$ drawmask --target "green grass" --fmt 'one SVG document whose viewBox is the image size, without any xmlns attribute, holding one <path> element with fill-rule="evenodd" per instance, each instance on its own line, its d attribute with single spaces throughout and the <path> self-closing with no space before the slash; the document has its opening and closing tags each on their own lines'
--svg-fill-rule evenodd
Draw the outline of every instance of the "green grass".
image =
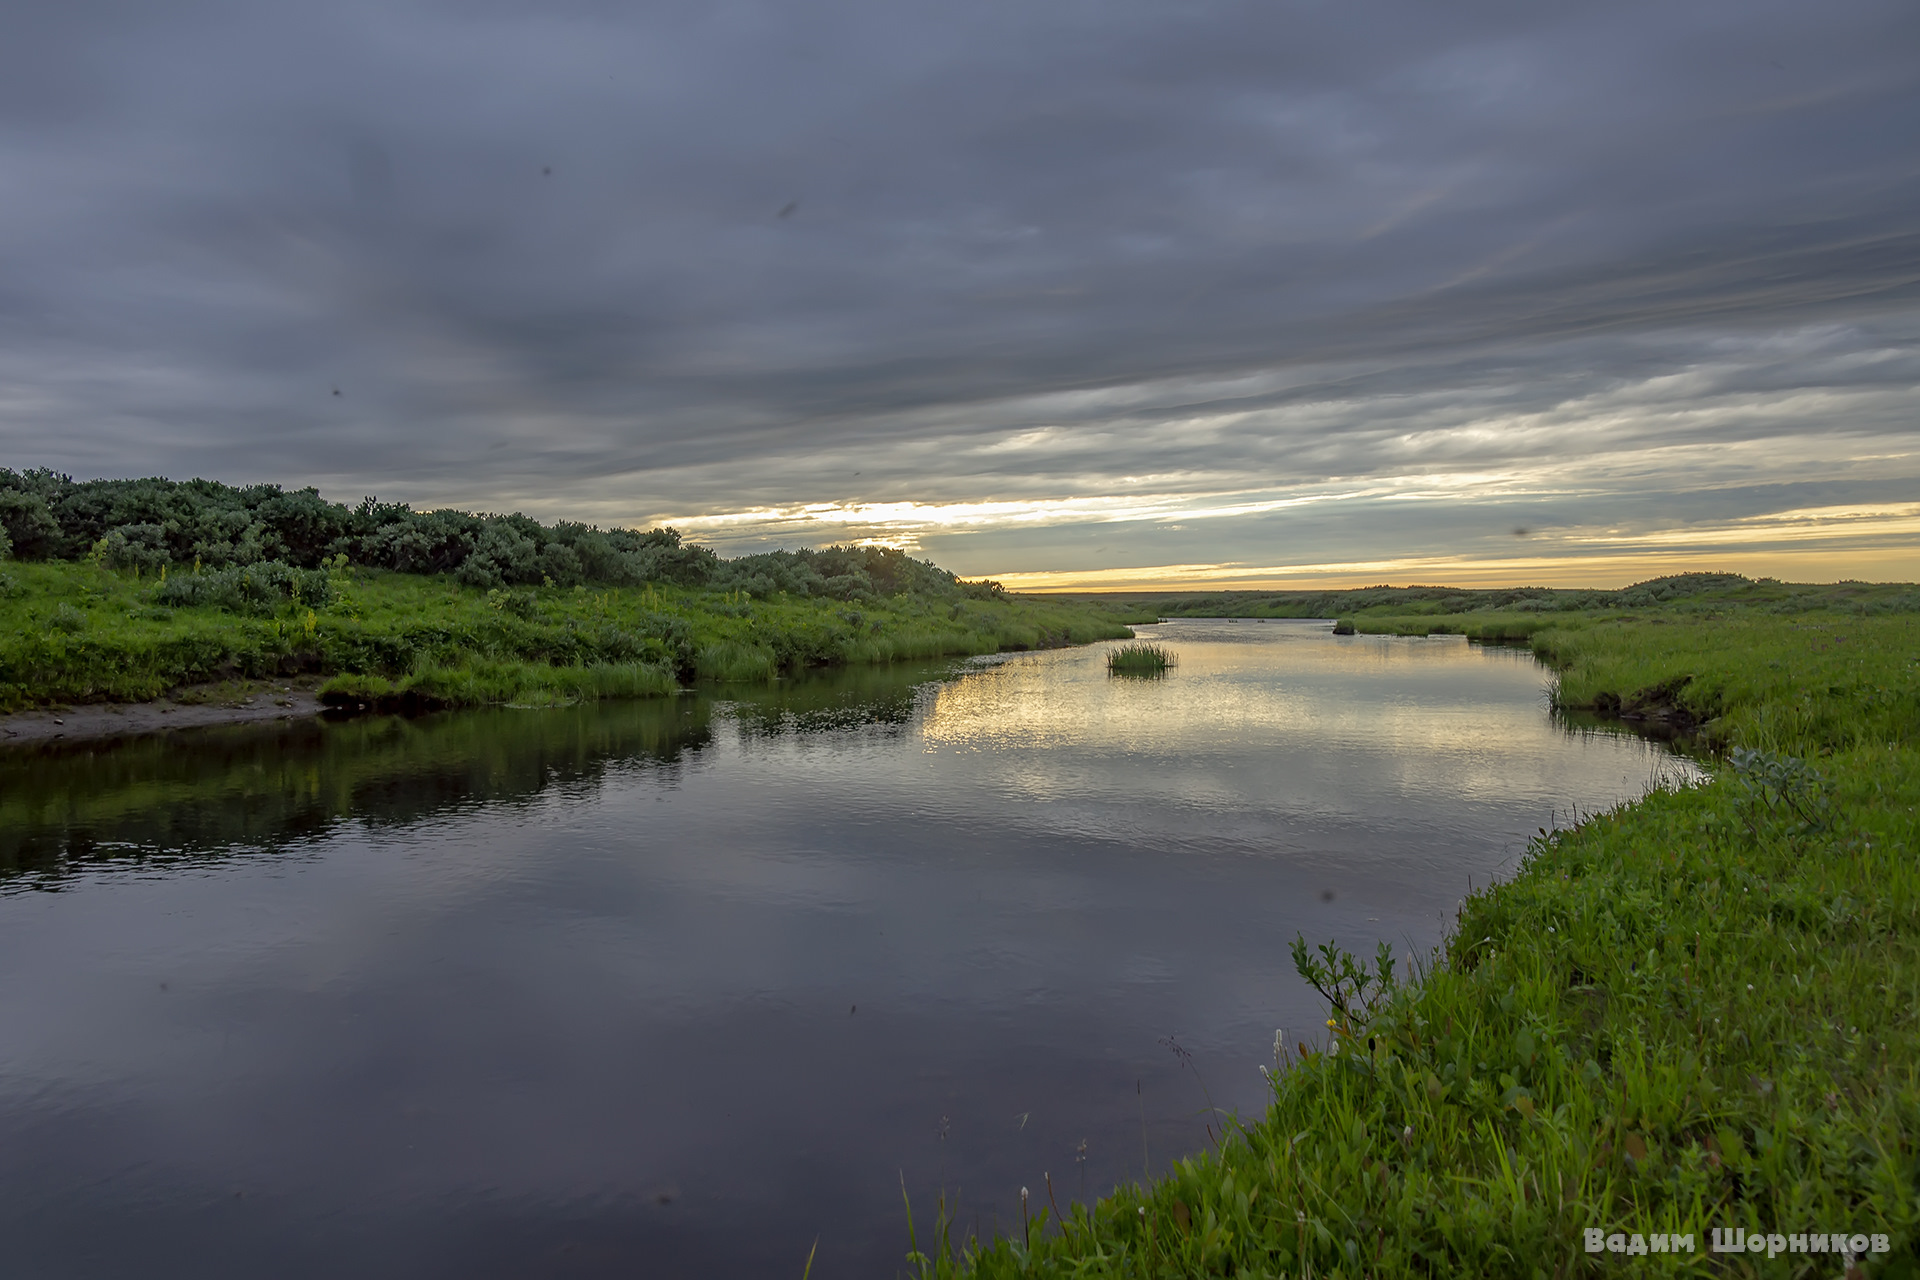
<svg viewBox="0 0 1920 1280">
<path fill-rule="evenodd" d="M 920 1275 L 1037 1276 L 1542 1277 L 1620 1275 L 1840 1276 L 1840 1257 L 1711 1253 L 1711 1229 L 1887 1234 L 1893 1252 L 1865 1260 L 1866 1274 L 1913 1275 L 1920 1191 L 1920 629 L 1912 616 L 1748 611 L 1716 619 L 1674 610 L 1628 622 L 1591 617 L 1533 634 L 1534 646 L 1561 667 L 1564 701 L 1684 705 L 1728 752 L 1710 783 L 1657 790 L 1639 802 L 1534 839 L 1516 876 L 1466 899 L 1449 942 L 1411 977 L 1301 943 L 1294 965 L 1332 997 L 1325 1044 L 1290 1051 L 1267 1112 L 1154 1181 L 1039 1223 L 1026 1235 L 930 1249 L 916 1263 Z M 1694 1251 L 1630 1257 L 1585 1251 L 1584 1230 L 1692 1235 Z"/>
<path fill-rule="evenodd" d="M 552 706 L 605 699 L 662 696 L 679 691 L 673 671 L 661 665 L 605 663 L 563 666 L 514 661 L 490 661 L 482 659 L 455 666 L 431 666 L 393 680 L 376 674 L 350 673 L 333 676 L 319 687 L 320 698 L 330 705 L 371 710 L 422 710 L 489 705 Z"/>
<path fill-rule="evenodd" d="M 1143 643 L 1123 645 L 1107 653 L 1107 667 L 1111 674 L 1129 676 L 1162 676 L 1177 663 L 1175 655 L 1163 646 Z"/>
<path fill-rule="evenodd" d="M 1131 636 L 1117 612 L 1097 605 L 1003 595 L 991 599 L 926 592 L 860 602 L 672 586 L 479 589 L 450 578 L 335 567 L 322 584 L 326 604 L 314 608 L 283 598 L 169 605 L 162 601 L 198 598 L 178 583 L 80 562 L 48 561 L 0 565 L 0 711 L 39 705 L 148 700 L 184 685 L 227 679 L 266 679 L 304 673 L 333 677 L 324 690 L 338 701 L 441 706 L 553 702 L 658 694 L 692 681 L 761 682 L 807 668 L 1048 647 Z"/>
<path fill-rule="evenodd" d="M 1626 707 L 1666 700 L 1688 712 L 1715 741 L 1800 755 L 1910 740 L 1920 722 L 1920 616 L 1804 614 L 1789 617 L 1736 612 L 1707 623 L 1656 617 L 1608 621 L 1536 635 L 1533 648 L 1559 670 L 1559 699 L 1570 707 Z"/>
</svg>

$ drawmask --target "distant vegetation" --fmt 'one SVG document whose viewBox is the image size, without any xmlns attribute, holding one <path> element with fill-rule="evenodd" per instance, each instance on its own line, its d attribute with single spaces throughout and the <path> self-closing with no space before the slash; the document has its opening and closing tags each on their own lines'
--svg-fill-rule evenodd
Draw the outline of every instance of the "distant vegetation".
<svg viewBox="0 0 1920 1280">
<path fill-rule="evenodd" d="M 323 696 L 340 704 L 416 708 L 510 702 L 550 703 L 670 692 L 686 680 L 765 681 L 804 667 L 1038 648 L 1132 635 L 1112 606 L 1010 597 L 993 582 L 969 582 L 889 547 L 838 547 L 723 559 L 666 528 L 644 532 L 449 511 L 422 512 L 369 499 L 352 508 L 270 485 L 237 488 L 205 480 L 76 481 L 47 471 L 0 471 L 0 536 L 16 562 L 0 565 L 0 710 L 59 702 L 147 700 L 183 683 L 326 675 Z"/>
<path fill-rule="evenodd" d="M 1486 641 L 1524 641 L 1539 631 L 1568 625 L 1571 617 L 1658 615 L 1673 618 L 1715 614 L 1730 609 L 1782 615 L 1828 612 L 1869 616 L 1920 612 L 1920 586 L 1895 583 L 1793 584 L 1769 578 L 1754 580 L 1737 574 L 1699 572 L 1660 577 L 1615 590 L 1531 587 L 1488 589 L 1410 586 L 1300 592 L 1243 592 L 1097 596 L 1086 593 L 1060 597 L 1084 600 L 1103 599 L 1162 617 L 1336 618 L 1343 632 L 1390 634 L 1460 634 Z"/>
<path fill-rule="evenodd" d="M 322 590 L 322 580 L 301 573 L 346 566 L 424 575 L 447 575 L 463 585 L 485 589 L 540 586 L 672 584 L 746 593 L 758 599 L 784 594 L 855 601 L 924 593 L 986 599 L 1000 593 L 996 583 L 962 583 L 950 573 L 886 547 L 848 547 L 768 553 L 725 560 L 706 548 L 686 543 L 675 529 L 611 530 L 565 521 L 547 525 L 523 515 L 477 514 L 452 510 L 414 511 L 409 505 L 366 498 L 353 507 L 325 500 L 312 488 L 290 491 L 271 484 L 236 487 L 208 480 L 76 480 L 46 469 L 17 472 L 0 467 L 0 555 L 25 561 L 89 559 L 105 568 L 139 574 L 246 570 L 207 580 L 199 595 L 167 603 L 265 604 Z"/>
</svg>

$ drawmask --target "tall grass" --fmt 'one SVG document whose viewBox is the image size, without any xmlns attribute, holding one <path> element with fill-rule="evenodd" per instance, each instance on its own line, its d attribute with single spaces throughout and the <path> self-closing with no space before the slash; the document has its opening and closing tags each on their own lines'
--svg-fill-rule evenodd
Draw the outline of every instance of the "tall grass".
<svg viewBox="0 0 1920 1280">
<path fill-rule="evenodd" d="M 482 660 L 451 666 L 428 666 L 393 681 L 379 675 L 349 674 L 333 677 L 319 687 L 322 701 L 334 706 L 380 710 L 419 710 L 497 705 L 552 706 L 607 699 L 664 696 L 679 689 L 672 671 L 656 665 L 600 663 L 562 668 L 536 663 Z"/>
<path fill-rule="evenodd" d="M 1327 1039 L 1273 1075 L 1273 1104 L 1212 1151 L 1183 1160 L 1170 1172 L 1014 1236 L 974 1241 L 915 1263 L 921 1276 L 1416 1276 L 1499 1277 L 1634 1275 L 1839 1276 L 1849 1264 L 1840 1256 L 1714 1254 L 1711 1230 L 1885 1235 L 1892 1249 L 1859 1265 L 1912 1275 L 1920 1211 L 1920 780 L 1920 656 L 1911 619 L 1822 617 L 1732 626 L 1697 620 L 1543 633 L 1535 643 L 1563 665 L 1562 698 L 1655 688 L 1678 689 L 1734 749 L 1706 785 L 1662 787 L 1635 804 L 1535 838 L 1514 878 L 1468 897 L 1448 943 L 1411 977 L 1298 941 L 1294 967 L 1330 995 Z M 1692 1236 L 1693 1250 L 1626 1257 L 1585 1248 L 1588 1229 L 1629 1237 Z"/>
<path fill-rule="evenodd" d="M 695 668 L 699 678 L 726 683 L 766 682 L 775 678 L 778 669 L 776 656 L 770 648 L 731 640 L 722 640 L 703 646 L 697 653 Z"/>
<path fill-rule="evenodd" d="M 991 631 L 963 629 L 958 627 L 918 626 L 909 625 L 893 633 L 856 639 L 843 651 L 849 663 L 885 663 L 997 652 L 1004 648 L 1030 647 L 1019 643 L 1002 644 L 1002 637 Z"/>
</svg>

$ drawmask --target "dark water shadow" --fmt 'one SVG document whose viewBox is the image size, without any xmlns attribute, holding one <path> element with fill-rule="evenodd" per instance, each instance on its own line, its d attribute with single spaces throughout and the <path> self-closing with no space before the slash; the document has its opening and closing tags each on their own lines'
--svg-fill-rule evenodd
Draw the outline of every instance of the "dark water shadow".
<svg viewBox="0 0 1920 1280">
<path fill-rule="evenodd" d="M 765 685 L 719 687 L 707 695 L 724 705 L 729 718 L 748 737 L 775 737 L 870 727 L 904 733 L 914 720 L 927 684 L 956 677 L 960 673 L 980 664 L 976 661 L 941 660 L 877 666 L 814 669 Z"/>
<path fill-rule="evenodd" d="M 1672 753 L 1704 766 L 1711 765 L 1718 756 L 1708 738 L 1696 730 L 1690 730 L 1661 719 L 1631 720 L 1548 704 L 1551 721 L 1570 736 L 1582 738 L 1593 737 L 1628 738 L 1657 743 Z"/>
<path fill-rule="evenodd" d="M 451 810 L 479 806 L 524 806 L 551 790 L 598 786 L 609 770 L 634 766 L 673 771 L 711 746 L 717 716 L 757 736 L 836 731 L 865 725 L 903 734 L 912 722 L 921 685 L 954 672 L 955 663 L 819 671 L 766 686 L 731 686 L 670 698 L 588 704 L 544 710 L 498 709 L 222 726 L 108 740 L 42 744 L 0 752 L 0 889 L 56 889 L 81 867 L 105 864 L 192 865 L 299 845 L 349 820 L 379 827 L 403 827 Z"/>
</svg>

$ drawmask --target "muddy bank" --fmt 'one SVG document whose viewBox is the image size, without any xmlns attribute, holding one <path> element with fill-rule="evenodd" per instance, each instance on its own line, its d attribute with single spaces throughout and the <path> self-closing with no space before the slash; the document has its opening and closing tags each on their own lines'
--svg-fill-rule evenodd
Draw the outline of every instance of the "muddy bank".
<svg viewBox="0 0 1920 1280">
<path fill-rule="evenodd" d="M 1616 693 L 1604 691 L 1595 695 L 1588 709 L 1601 718 L 1619 720 L 1648 733 L 1666 737 L 1685 737 L 1695 735 L 1704 722 L 1681 701 L 1681 692 L 1693 680 L 1691 675 L 1683 675 L 1659 684 L 1640 689 L 1624 697 Z"/>
<path fill-rule="evenodd" d="M 48 742 L 102 739 L 162 732 L 194 727 L 310 717 L 324 709 L 315 692 L 318 682 L 312 679 L 224 684 L 184 688 L 163 699 L 143 703 L 95 704 L 37 709 L 0 716 L 0 749 Z"/>
</svg>

